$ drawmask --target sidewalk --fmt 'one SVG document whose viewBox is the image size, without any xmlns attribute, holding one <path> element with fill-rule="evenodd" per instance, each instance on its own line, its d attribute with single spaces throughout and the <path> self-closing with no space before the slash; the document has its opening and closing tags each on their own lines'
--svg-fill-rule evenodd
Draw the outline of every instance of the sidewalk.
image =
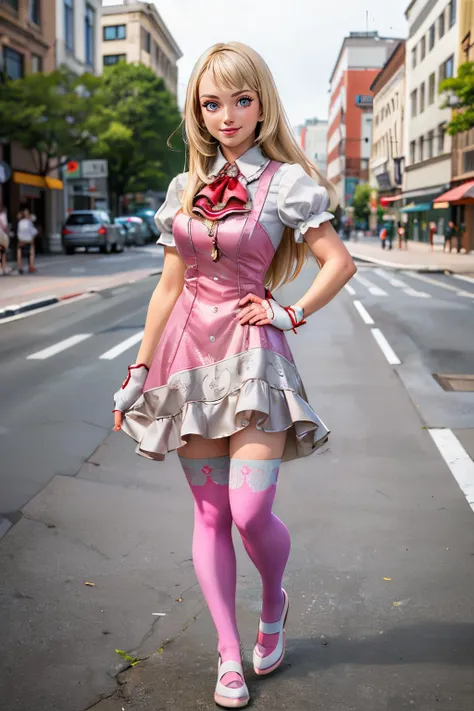
<svg viewBox="0 0 474 711">
<path fill-rule="evenodd" d="M 474 274 L 474 253 L 467 254 L 454 252 L 443 252 L 442 244 L 435 244 L 433 253 L 426 243 L 408 241 L 408 250 L 398 250 L 396 239 L 392 250 L 382 250 L 378 238 L 362 238 L 358 241 L 349 241 L 343 242 L 353 257 L 382 266 L 391 267 L 397 269 L 404 269 L 430 271 L 450 271 L 454 273 Z"/>
</svg>

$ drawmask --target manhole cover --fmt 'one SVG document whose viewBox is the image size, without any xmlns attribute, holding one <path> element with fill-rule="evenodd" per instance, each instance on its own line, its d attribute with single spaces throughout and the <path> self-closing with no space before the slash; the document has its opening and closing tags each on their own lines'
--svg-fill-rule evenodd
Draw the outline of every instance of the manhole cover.
<svg viewBox="0 0 474 711">
<path fill-rule="evenodd" d="M 474 392 L 474 375 L 470 374 L 437 374 L 433 374 L 434 379 L 438 382 L 445 391 L 470 392 Z"/>
</svg>

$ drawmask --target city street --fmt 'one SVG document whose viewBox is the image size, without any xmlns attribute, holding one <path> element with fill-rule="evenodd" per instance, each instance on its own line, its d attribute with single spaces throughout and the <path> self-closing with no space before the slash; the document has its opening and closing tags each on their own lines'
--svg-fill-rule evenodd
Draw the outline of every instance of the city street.
<svg viewBox="0 0 474 711">
<path fill-rule="evenodd" d="M 474 638 L 472 590 L 474 586 L 474 392 L 445 391 L 433 375 L 462 375 L 465 388 L 474 374 L 474 279 L 360 264 L 358 273 L 336 299 L 289 339 L 311 403 L 332 432 L 329 443 L 317 455 L 282 466 L 275 510 L 292 533 L 292 551 L 284 583 L 290 597 L 286 658 L 280 670 L 268 678 L 254 676 L 250 663 L 260 607 L 260 581 L 236 534 L 238 562 L 238 620 L 246 655 L 251 708 L 335 711 L 474 711 Z M 159 276 L 144 277 L 150 260 L 158 259 L 149 247 L 112 257 L 84 255 L 69 259 L 82 288 L 101 275 L 104 265 L 134 274 L 135 283 L 102 282 L 103 290 L 0 325 L 0 457 L 0 599 L 1 709 L 7 711 L 123 711 L 212 709 L 217 660 L 215 633 L 194 574 L 191 557 L 192 501 L 175 453 L 159 464 L 135 456 L 134 443 L 123 434 L 111 433 L 113 396 L 134 359 L 143 330 L 149 298 Z M 310 264 L 297 282 L 286 286 L 277 296 L 282 303 L 293 303 L 315 277 Z M 63 280 L 51 259 L 51 279 Z"/>
</svg>

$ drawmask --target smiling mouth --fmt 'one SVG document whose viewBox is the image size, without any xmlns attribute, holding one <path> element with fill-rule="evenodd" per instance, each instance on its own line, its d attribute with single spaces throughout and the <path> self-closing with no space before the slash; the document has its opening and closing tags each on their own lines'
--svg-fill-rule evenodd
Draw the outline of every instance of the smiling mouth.
<svg viewBox="0 0 474 711">
<path fill-rule="evenodd" d="M 229 134 L 237 132 L 237 131 L 241 129 L 239 128 L 241 127 L 237 128 L 222 129 L 220 130 L 224 133 L 228 133 Z"/>
</svg>

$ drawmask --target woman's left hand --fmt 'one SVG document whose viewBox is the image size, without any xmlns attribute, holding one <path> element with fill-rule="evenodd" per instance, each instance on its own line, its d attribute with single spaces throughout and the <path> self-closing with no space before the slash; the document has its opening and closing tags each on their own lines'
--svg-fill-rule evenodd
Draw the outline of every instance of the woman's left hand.
<svg viewBox="0 0 474 711">
<path fill-rule="evenodd" d="M 252 293 L 249 293 L 239 301 L 239 306 L 240 310 L 236 317 L 239 321 L 241 325 L 247 324 L 261 326 L 270 324 L 271 322 L 267 315 L 268 301 Z"/>
</svg>

